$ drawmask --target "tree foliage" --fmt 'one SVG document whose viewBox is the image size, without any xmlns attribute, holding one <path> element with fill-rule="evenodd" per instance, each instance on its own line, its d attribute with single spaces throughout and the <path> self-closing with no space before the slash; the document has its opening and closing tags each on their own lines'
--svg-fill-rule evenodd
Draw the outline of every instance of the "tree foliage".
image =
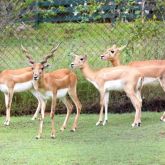
<svg viewBox="0 0 165 165">
<path fill-rule="evenodd" d="M 30 6 L 31 3 L 35 1 L 33 0 L 4 0 L 0 1 L 0 28 L 1 30 L 5 28 L 6 26 L 10 26 L 17 22 L 22 16 L 23 14 L 31 11 L 33 9 Z"/>
</svg>

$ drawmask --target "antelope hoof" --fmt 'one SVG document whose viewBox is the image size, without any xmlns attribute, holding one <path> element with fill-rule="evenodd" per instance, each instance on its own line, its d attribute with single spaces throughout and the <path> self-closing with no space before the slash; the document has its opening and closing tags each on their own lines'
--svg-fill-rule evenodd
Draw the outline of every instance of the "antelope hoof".
<svg viewBox="0 0 165 165">
<path fill-rule="evenodd" d="M 36 118 L 32 117 L 34 118 L 31 118 L 32 121 L 36 120 Z"/>
<path fill-rule="evenodd" d="M 139 128 L 141 126 L 141 122 L 139 122 L 138 125 Z"/>
<path fill-rule="evenodd" d="M 75 132 L 76 130 L 76 128 L 73 128 L 69 131 L 71 132 Z"/>
<path fill-rule="evenodd" d="M 40 139 L 41 137 L 42 136 L 38 135 L 37 134 L 36 139 Z"/>
<path fill-rule="evenodd" d="M 42 117 L 38 117 L 38 121 L 42 121 Z"/>
<path fill-rule="evenodd" d="M 65 129 L 65 127 L 61 127 L 60 130 L 62 133 Z"/>
<path fill-rule="evenodd" d="M 160 119 L 160 121 L 165 122 L 165 119 L 163 115 Z"/>
<path fill-rule="evenodd" d="M 140 121 L 139 123 L 134 123 L 133 122 L 132 127 L 140 127 L 141 125 Z"/>
<path fill-rule="evenodd" d="M 10 124 L 10 122 L 8 120 L 4 122 L 5 127 L 6 126 L 9 126 Z"/>
<path fill-rule="evenodd" d="M 102 121 L 98 121 L 96 124 L 96 126 L 103 125 Z"/>
<path fill-rule="evenodd" d="M 108 120 L 104 120 L 103 125 L 102 123 L 103 126 L 107 124 L 108 122 Z"/>
<path fill-rule="evenodd" d="M 55 139 L 55 135 L 53 133 L 51 136 L 52 139 Z"/>
</svg>

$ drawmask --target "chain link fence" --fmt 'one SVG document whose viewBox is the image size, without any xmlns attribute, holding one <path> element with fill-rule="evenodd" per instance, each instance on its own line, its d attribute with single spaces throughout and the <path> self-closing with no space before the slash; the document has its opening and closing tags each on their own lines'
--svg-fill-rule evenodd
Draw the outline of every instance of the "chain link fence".
<svg viewBox="0 0 165 165">
<path fill-rule="evenodd" d="M 163 1 L 106 1 L 68 1 L 55 1 L 31 2 L 25 7 L 20 10 L 15 11 L 12 5 L 16 4 L 12 1 L 8 1 L 11 3 L 2 4 L 0 9 L 3 20 L 3 24 L 1 20 L 0 47 L 0 62 L 1 70 L 19 68 L 28 66 L 27 60 L 21 50 L 21 44 L 28 49 L 36 61 L 41 61 L 46 53 L 47 54 L 53 46 L 60 42 L 62 42 L 61 46 L 55 54 L 53 58 L 49 60 L 51 67 L 46 71 L 50 71 L 62 68 L 69 68 L 72 60 L 72 52 L 88 56 L 89 62 L 92 68 L 99 68 L 112 65 L 110 63 L 100 60 L 99 56 L 108 48 L 115 44 L 118 46 L 127 45 L 121 54 L 121 63 L 126 64 L 131 61 L 154 59 L 165 59 L 165 24 L 164 19 L 165 13 L 164 11 L 165 7 Z M 78 90 L 78 94 L 84 107 L 83 112 L 96 112 L 99 108 L 99 95 L 96 89 L 84 79 L 80 71 L 76 71 L 78 78 L 79 76 Z M 143 108 L 146 110 L 161 110 L 164 104 L 164 93 L 160 87 L 148 87 L 143 90 L 144 104 Z M 134 109 L 130 107 L 130 102 L 127 98 L 124 93 L 118 92 L 111 92 L 110 103 L 111 111 L 117 112 L 130 111 Z M 25 104 L 24 109 L 33 109 L 36 105 L 29 94 L 21 94 L 17 94 L 14 99 L 17 104 L 22 101 Z M 16 20 L 12 16 L 15 12 L 19 13 L 15 16 Z M 3 103 L 0 103 L 3 110 Z"/>
</svg>

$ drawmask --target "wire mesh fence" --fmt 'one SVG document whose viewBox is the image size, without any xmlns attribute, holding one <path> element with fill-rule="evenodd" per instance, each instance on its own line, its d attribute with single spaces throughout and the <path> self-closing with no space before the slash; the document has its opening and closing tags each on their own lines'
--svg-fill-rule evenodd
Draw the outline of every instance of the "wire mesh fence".
<svg viewBox="0 0 165 165">
<path fill-rule="evenodd" d="M 55 45 L 60 42 L 62 42 L 61 46 L 49 62 L 51 66 L 47 71 L 50 71 L 62 68 L 69 68 L 72 60 L 72 52 L 88 56 L 89 62 L 92 68 L 99 68 L 112 65 L 110 63 L 100 60 L 100 55 L 108 48 L 115 44 L 118 46 L 127 45 L 125 49 L 121 53 L 121 63 L 126 64 L 131 61 L 153 59 L 165 59 L 165 32 L 164 11 L 165 7 L 163 1 L 100 1 L 79 1 L 57 1 L 53 1 L 42 1 L 32 2 L 22 9 L 15 12 L 13 8 L 15 3 L 14 1 L 8 1 L 11 3 L 2 4 L 0 9 L 3 20 L 1 24 L 0 45 L 0 62 L 1 70 L 12 68 L 12 69 L 24 67 L 28 65 L 28 63 L 21 49 L 21 44 L 28 49 L 36 61 L 40 61 L 50 50 Z M 78 90 L 78 94 L 82 103 L 88 108 L 91 109 L 97 108 L 96 103 L 99 103 L 99 95 L 95 88 L 83 78 L 82 74 L 78 71 L 76 72 L 79 78 Z M 160 107 L 163 103 L 162 99 L 164 94 L 161 89 L 154 88 L 151 93 L 150 88 L 145 88 L 144 95 L 147 101 L 155 99 L 160 100 Z M 122 105 L 129 102 L 124 93 L 116 92 L 112 92 L 111 95 L 110 104 L 112 105 Z M 16 19 L 12 18 L 13 12 L 18 13 Z M 117 112 L 122 112 L 120 106 L 119 107 Z M 128 111 L 129 107 L 130 106 L 126 106 Z"/>
</svg>

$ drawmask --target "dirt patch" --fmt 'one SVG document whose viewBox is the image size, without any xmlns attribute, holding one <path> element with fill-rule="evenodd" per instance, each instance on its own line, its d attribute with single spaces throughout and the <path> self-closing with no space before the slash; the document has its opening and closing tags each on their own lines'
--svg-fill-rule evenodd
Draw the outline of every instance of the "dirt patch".
<svg viewBox="0 0 165 165">
<path fill-rule="evenodd" d="M 160 98 L 155 98 L 157 99 L 151 100 L 149 101 L 144 99 L 143 102 L 142 107 L 142 111 L 149 111 L 158 112 L 165 111 L 165 100 L 164 100 Z M 134 109 L 129 99 L 127 99 L 123 102 L 113 103 L 109 105 L 109 112 L 116 113 L 135 112 L 134 111 Z M 85 108 L 84 110 L 83 108 L 83 112 L 86 113 L 99 113 L 100 109 L 100 105 L 98 103 L 94 103 L 92 104 L 87 104 Z"/>
<path fill-rule="evenodd" d="M 117 102 L 113 102 L 109 104 L 109 106 L 108 111 L 112 113 L 118 113 L 133 112 L 135 111 L 129 99 L 127 98 L 121 101 Z M 158 112 L 165 111 L 165 100 L 164 100 L 160 98 L 157 98 L 149 101 L 144 99 L 143 101 L 142 110 L 143 111 L 149 111 Z M 18 110 L 18 106 L 16 110 L 14 106 L 11 111 L 11 115 L 19 116 L 22 115 L 29 115 L 34 114 L 35 110 L 37 106 L 36 103 L 33 105 L 29 105 L 23 108 L 23 107 Z M 81 113 L 88 113 L 86 114 L 95 113 L 99 113 L 100 109 L 99 101 L 95 102 L 93 102 L 83 103 L 81 104 L 83 105 Z M 67 111 L 65 106 L 61 103 L 58 103 L 56 109 L 56 114 L 66 114 Z M 48 104 L 46 108 L 46 112 L 50 112 L 51 106 L 50 107 L 51 103 L 49 101 Z M 5 107 L 4 107 L 0 114 L 3 115 L 5 115 Z M 76 113 L 76 109 L 74 106 L 73 111 L 75 113 Z"/>
</svg>

